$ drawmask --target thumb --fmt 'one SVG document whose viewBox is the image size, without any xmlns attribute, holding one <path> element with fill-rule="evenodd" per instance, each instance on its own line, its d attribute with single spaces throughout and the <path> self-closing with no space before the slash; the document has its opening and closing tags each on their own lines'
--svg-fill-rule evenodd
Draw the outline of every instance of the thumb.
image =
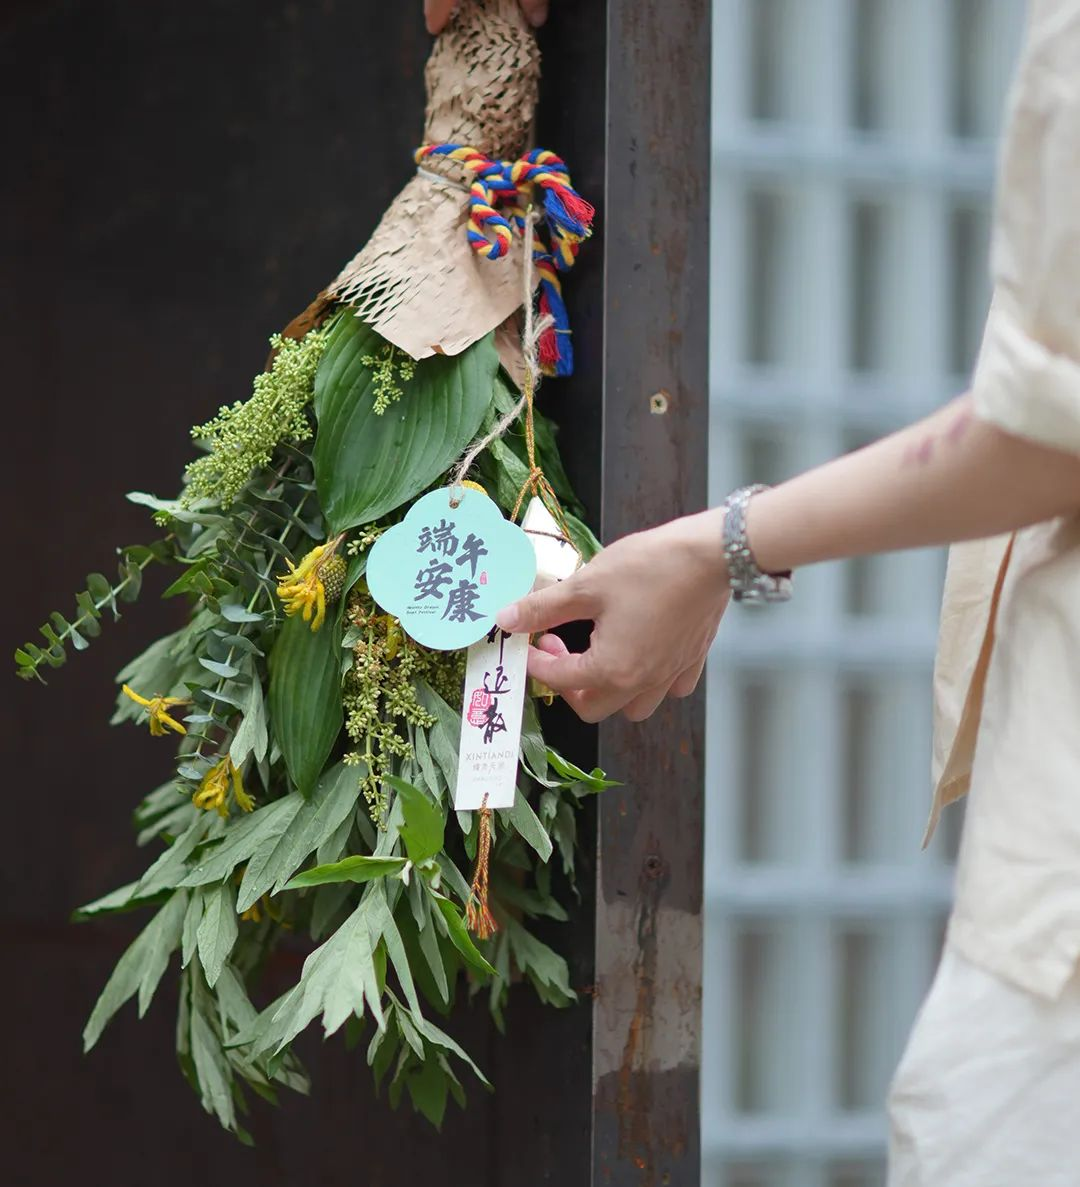
<svg viewBox="0 0 1080 1187">
<path fill-rule="evenodd" d="M 584 593 L 578 574 L 563 581 L 535 592 L 507 607 L 496 615 L 497 624 L 504 630 L 514 633 L 534 633 L 548 630 L 566 623 L 590 618 L 593 607 L 592 600 Z"/>
</svg>

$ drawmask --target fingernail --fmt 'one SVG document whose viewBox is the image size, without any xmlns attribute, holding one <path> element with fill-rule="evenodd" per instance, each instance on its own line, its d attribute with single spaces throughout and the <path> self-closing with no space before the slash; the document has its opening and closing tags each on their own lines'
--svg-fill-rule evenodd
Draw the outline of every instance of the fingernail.
<svg viewBox="0 0 1080 1187">
<path fill-rule="evenodd" d="M 496 615 L 496 622 L 499 627 L 504 630 L 513 633 L 517 628 L 521 619 L 520 613 L 516 604 L 512 604 L 504 609 Z"/>
</svg>

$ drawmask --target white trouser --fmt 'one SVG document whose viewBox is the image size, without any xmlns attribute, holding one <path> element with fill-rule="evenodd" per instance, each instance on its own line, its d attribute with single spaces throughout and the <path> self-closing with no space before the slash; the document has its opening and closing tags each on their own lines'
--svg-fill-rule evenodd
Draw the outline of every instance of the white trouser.
<svg viewBox="0 0 1080 1187">
<path fill-rule="evenodd" d="M 888 1099 L 891 1124 L 888 1187 L 1080 1187 L 1080 977 L 1074 976 L 1058 1000 L 1049 1001 L 1014 986 L 970 962 L 947 945 L 931 990 L 919 1014 Z"/>
</svg>

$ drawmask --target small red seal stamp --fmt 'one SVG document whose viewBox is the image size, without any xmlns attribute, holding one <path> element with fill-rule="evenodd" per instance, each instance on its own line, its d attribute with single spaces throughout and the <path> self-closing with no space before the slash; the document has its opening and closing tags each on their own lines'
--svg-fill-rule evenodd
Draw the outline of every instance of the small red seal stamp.
<svg viewBox="0 0 1080 1187">
<path fill-rule="evenodd" d="M 467 720 L 473 727 L 481 727 L 487 722 L 487 711 L 491 704 L 492 698 L 491 694 L 481 688 L 472 692 L 467 713 Z"/>
</svg>

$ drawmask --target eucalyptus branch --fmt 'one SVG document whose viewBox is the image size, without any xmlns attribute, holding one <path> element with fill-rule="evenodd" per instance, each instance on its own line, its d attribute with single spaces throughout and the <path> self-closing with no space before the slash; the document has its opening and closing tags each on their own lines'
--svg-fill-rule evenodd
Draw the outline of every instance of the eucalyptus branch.
<svg viewBox="0 0 1080 1187">
<path fill-rule="evenodd" d="M 57 669 L 66 662 L 68 642 L 77 651 L 85 650 L 89 645 L 88 639 L 100 634 L 100 620 L 105 607 L 111 609 L 114 619 L 120 618 L 117 601 L 134 602 L 140 592 L 143 572 L 153 561 L 161 561 L 174 537 L 171 533 L 153 546 L 136 546 L 122 549 L 118 581 L 112 583 L 99 572 L 87 576 L 87 589 L 75 595 L 79 614 L 70 623 L 56 610 L 50 616 L 50 621 L 38 629 L 48 645 L 44 649 L 30 642 L 15 651 L 16 674 L 23 679 L 37 679 L 44 682 L 39 670 L 43 663 Z"/>
<path fill-rule="evenodd" d="M 260 580 L 245 608 L 249 613 L 253 612 L 263 588 L 263 581 L 268 582 L 271 578 L 276 559 L 271 556 L 260 576 Z M 194 750 L 190 755 L 184 756 L 182 766 L 189 762 L 205 761 L 204 746 L 209 740 L 204 732 L 200 737 Z M 206 723 L 207 729 L 217 726 L 228 732 L 228 722 L 217 717 L 218 700 L 212 699 L 207 713 L 212 720 Z M 277 473 L 268 491 L 274 490 L 292 464 L 291 459 L 287 459 Z M 284 545 L 290 531 L 294 530 L 297 525 L 290 523 L 284 526 L 277 538 L 278 543 Z M 304 491 L 294 511 L 297 516 L 313 493 L 309 489 Z M 231 677 L 220 676 L 212 692 L 221 695 Z M 223 663 L 227 667 L 231 667 L 236 653 L 236 645 L 232 644 Z M 251 624 L 245 630 L 245 624 L 236 624 L 235 634 L 245 635 L 257 624 Z M 253 527 L 258 512 L 254 511 L 242 530 Z M 242 533 L 237 542 L 238 546 L 242 538 Z"/>
</svg>

